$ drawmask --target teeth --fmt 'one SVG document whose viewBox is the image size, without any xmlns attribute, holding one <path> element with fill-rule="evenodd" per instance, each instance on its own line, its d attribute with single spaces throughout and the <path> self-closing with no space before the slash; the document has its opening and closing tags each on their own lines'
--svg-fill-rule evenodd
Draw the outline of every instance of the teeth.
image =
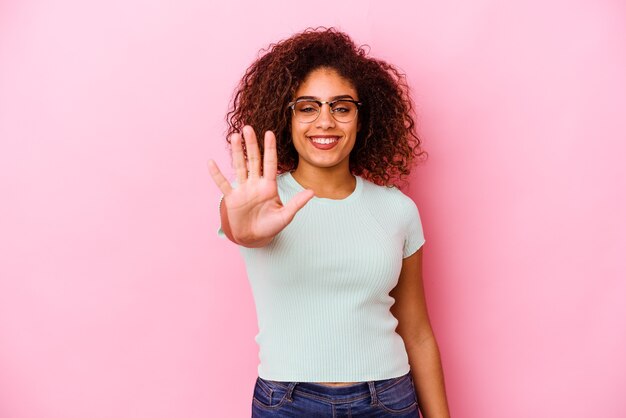
<svg viewBox="0 0 626 418">
<path fill-rule="evenodd" d="M 329 144 L 337 141 L 338 139 L 337 137 L 329 138 L 317 138 L 315 137 L 310 139 L 314 142 L 320 144 Z"/>
</svg>

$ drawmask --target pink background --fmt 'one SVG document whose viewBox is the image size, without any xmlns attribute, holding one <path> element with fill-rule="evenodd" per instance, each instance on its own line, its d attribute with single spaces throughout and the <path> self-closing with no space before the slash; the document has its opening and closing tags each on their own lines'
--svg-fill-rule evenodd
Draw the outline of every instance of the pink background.
<svg viewBox="0 0 626 418">
<path fill-rule="evenodd" d="M 451 409 L 455 418 L 626 417 L 626 273 L 626 111 L 626 7 L 622 1 L 449 1 L 407 3 L 368 1 L 320 2 L 240 2 L 114 0 L 104 2 L 5 0 L 0 5 L 0 417 L 7 418 L 246 417 L 249 413 L 257 362 L 256 321 L 252 298 L 237 247 L 216 237 L 218 189 L 211 183 L 205 162 L 213 157 L 228 174 L 232 173 L 224 143 L 224 115 L 234 86 L 259 49 L 308 26 L 335 25 L 371 47 L 371 54 L 394 62 L 407 73 L 418 109 L 419 130 L 431 159 L 416 171 L 408 193 L 419 205 L 426 234 L 424 278 L 431 316 L 442 354 Z"/>
</svg>

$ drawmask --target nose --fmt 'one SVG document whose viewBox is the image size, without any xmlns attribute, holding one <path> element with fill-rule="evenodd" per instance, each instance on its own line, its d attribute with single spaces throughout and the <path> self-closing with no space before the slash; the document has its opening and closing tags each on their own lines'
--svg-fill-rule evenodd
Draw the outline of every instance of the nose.
<svg viewBox="0 0 626 418">
<path fill-rule="evenodd" d="M 335 120 L 331 113 L 331 107 L 326 103 L 322 104 L 318 118 L 316 121 L 316 123 L 319 128 L 326 129 L 331 128 L 335 126 Z"/>
</svg>

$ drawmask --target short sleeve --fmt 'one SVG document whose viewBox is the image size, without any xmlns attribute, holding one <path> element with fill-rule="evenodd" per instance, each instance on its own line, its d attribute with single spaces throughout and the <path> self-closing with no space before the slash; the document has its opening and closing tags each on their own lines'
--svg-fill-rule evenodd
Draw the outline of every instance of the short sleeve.
<svg viewBox="0 0 626 418">
<path fill-rule="evenodd" d="M 218 219 L 220 220 L 220 224 L 217 233 L 218 236 L 225 239 L 227 238 L 223 230 L 222 231 L 221 220 L 221 211 L 220 213 L 222 202 L 224 197 L 223 194 L 220 198 L 218 205 Z M 238 184 L 236 180 L 231 181 L 231 187 L 236 188 Z"/>
<path fill-rule="evenodd" d="M 407 258 L 417 252 L 425 242 L 425 239 L 418 209 L 415 203 L 409 197 L 406 212 L 406 226 L 403 254 L 403 258 Z"/>
</svg>

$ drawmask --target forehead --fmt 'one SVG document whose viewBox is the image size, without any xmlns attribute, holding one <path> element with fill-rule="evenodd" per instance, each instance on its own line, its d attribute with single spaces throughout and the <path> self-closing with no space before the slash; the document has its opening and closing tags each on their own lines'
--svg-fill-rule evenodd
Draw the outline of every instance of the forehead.
<svg viewBox="0 0 626 418">
<path fill-rule="evenodd" d="M 305 96 L 311 96 L 325 100 L 334 97 L 344 95 L 349 95 L 356 99 L 358 94 L 352 83 L 347 79 L 341 76 L 336 70 L 327 68 L 321 68 L 311 71 L 299 86 L 296 92 L 296 97 Z"/>
</svg>

